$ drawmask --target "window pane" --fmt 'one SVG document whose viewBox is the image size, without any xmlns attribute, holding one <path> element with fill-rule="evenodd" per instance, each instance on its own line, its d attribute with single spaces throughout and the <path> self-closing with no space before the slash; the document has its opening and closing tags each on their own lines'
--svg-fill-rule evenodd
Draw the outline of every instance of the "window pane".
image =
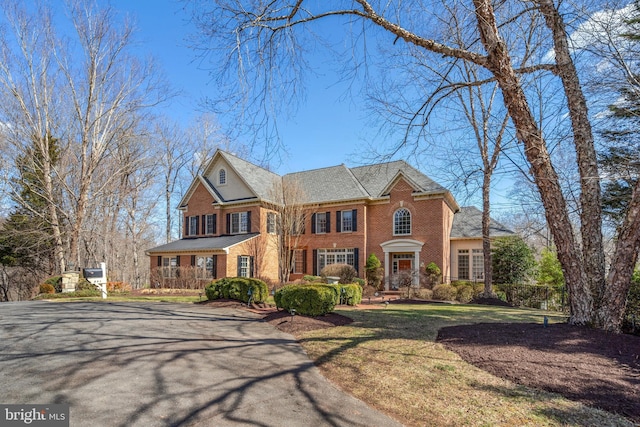
<svg viewBox="0 0 640 427">
<path fill-rule="evenodd" d="M 469 280 L 469 259 L 468 250 L 458 250 L 458 279 L 463 280 Z"/>
<path fill-rule="evenodd" d="M 407 235 L 411 234 L 411 214 L 407 209 L 403 208 L 395 212 L 394 217 L 394 235 Z"/>
<path fill-rule="evenodd" d="M 350 210 L 348 211 L 342 211 L 342 231 L 344 232 L 348 232 L 352 231 L 352 211 Z"/>
<path fill-rule="evenodd" d="M 327 232 L 326 227 L 326 213 L 317 213 L 316 216 L 316 233 L 325 233 Z"/>
</svg>

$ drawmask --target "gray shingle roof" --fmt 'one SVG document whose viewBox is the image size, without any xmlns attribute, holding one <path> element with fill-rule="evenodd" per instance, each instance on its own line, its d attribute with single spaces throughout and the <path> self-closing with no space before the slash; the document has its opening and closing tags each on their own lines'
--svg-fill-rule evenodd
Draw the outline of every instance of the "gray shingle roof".
<svg viewBox="0 0 640 427">
<path fill-rule="evenodd" d="M 288 183 L 294 183 L 300 187 L 303 194 L 304 203 L 317 203 L 368 198 L 369 195 L 348 168 L 344 165 L 330 167 L 288 174 L 283 179 Z"/>
<path fill-rule="evenodd" d="M 190 238 L 173 241 L 169 243 L 155 247 L 146 251 L 148 254 L 159 253 L 189 251 L 222 250 L 243 242 L 252 238 L 258 235 L 257 233 L 234 235 L 203 238 Z"/>
<path fill-rule="evenodd" d="M 274 197 L 280 189 L 281 183 L 281 177 L 274 173 L 224 151 L 218 150 L 222 156 L 238 173 L 260 200 L 273 201 Z"/>
<path fill-rule="evenodd" d="M 401 160 L 391 162 L 352 168 L 351 171 L 370 195 L 373 197 L 380 197 L 387 188 L 390 182 L 401 172 L 414 184 L 418 186 L 417 191 L 425 193 L 440 193 L 448 191 L 448 190 L 405 162 Z"/>
<path fill-rule="evenodd" d="M 478 208 L 471 206 L 467 207 L 461 207 L 459 211 L 454 216 L 452 228 L 450 235 L 450 239 L 461 238 L 482 238 L 482 213 Z M 502 224 L 492 219 L 490 220 L 490 237 L 501 237 L 514 235 L 515 233 Z"/>
</svg>

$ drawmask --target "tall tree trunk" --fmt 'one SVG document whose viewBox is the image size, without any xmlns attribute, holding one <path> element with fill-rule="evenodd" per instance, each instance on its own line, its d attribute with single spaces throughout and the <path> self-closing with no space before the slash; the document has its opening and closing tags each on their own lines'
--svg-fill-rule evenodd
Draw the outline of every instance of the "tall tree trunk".
<svg viewBox="0 0 640 427">
<path fill-rule="evenodd" d="M 531 166 L 531 171 L 538 187 L 545 210 L 546 218 L 552 232 L 558 251 L 558 256 L 565 273 L 571 308 L 570 322 L 574 324 L 591 324 L 592 318 L 593 300 L 583 263 L 582 254 L 573 234 L 565 199 L 563 195 L 557 174 L 552 166 L 546 144 L 531 112 L 524 92 L 514 69 L 504 41 L 499 35 L 491 2 L 484 0 L 474 0 L 478 26 L 482 43 L 487 53 L 486 67 L 494 74 L 503 94 L 504 102 L 517 130 L 519 140 L 524 143 L 526 156 Z"/>
<path fill-rule="evenodd" d="M 485 172 L 483 176 L 482 195 L 483 202 L 482 219 L 482 236 L 483 254 L 484 258 L 483 262 L 484 274 L 484 297 L 489 298 L 494 297 L 492 286 L 492 261 L 491 250 L 490 227 L 490 194 L 491 174 Z"/>
</svg>

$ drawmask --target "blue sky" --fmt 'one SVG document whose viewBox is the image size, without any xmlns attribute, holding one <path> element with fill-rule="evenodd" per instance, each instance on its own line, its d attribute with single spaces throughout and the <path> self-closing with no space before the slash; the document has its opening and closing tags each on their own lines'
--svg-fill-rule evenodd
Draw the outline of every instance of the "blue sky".
<svg viewBox="0 0 640 427">
<path fill-rule="evenodd" d="M 318 76 L 308 76 L 305 100 L 291 117 L 279 119 L 279 128 L 283 142 L 287 149 L 280 164 L 271 165 L 277 173 L 283 173 L 331 166 L 342 163 L 354 165 L 363 162 L 361 158 L 351 156 L 358 146 L 364 146 L 363 141 L 375 133 L 366 126 L 366 113 L 357 107 L 357 101 L 344 99 L 345 87 L 335 83 L 337 77 L 332 70 L 318 70 Z M 185 124 L 199 113 L 198 101 L 205 96 L 215 92 L 216 88 L 209 73 L 189 47 L 186 38 L 194 30 L 188 21 L 188 16 L 182 9 L 182 4 L 174 0 L 111 0 L 112 6 L 122 13 L 130 15 L 136 24 L 140 52 L 152 55 L 157 61 L 172 84 L 185 95 L 174 101 L 170 107 L 165 109 L 166 114 Z"/>
</svg>

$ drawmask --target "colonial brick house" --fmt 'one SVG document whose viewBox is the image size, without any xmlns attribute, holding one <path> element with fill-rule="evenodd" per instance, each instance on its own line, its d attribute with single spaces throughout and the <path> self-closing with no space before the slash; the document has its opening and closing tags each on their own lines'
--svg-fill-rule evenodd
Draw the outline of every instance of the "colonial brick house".
<svg viewBox="0 0 640 427">
<path fill-rule="evenodd" d="M 481 279 L 482 273 L 481 212 L 475 208 L 460 208 L 450 192 L 404 161 L 399 161 L 351 168 L 341 165 L 280 176 L 219 149 L 208 163 L 202 175 L 194 180 L 179 205 L 184 220 L 183 238 L 148 250 L 152 270 L 166 277 L 174 277 L 178 267 L 192 267 L 199 278 L 218 278 L 232 276 L 259 277 L 278 281 L 278 265 L 276 229 L 277 206 L 283 202 L 283 189 L 293 182 L 301 191 L 300 202 L 307 213 L 297 244 L 292 253 L 291 280 L 300 278 L 304 275 L 318 275 L 324 266 L 335 263 L 350 263 L 362 278 L 367 257 L 373 253 L 382 261 L 386 278 L 404 270 L 415 271 L 434 261 L 438 265 L 446 278 Z M 492 236 L 513 234 L 500 224 L 492 222 Z"/>
</svg>

